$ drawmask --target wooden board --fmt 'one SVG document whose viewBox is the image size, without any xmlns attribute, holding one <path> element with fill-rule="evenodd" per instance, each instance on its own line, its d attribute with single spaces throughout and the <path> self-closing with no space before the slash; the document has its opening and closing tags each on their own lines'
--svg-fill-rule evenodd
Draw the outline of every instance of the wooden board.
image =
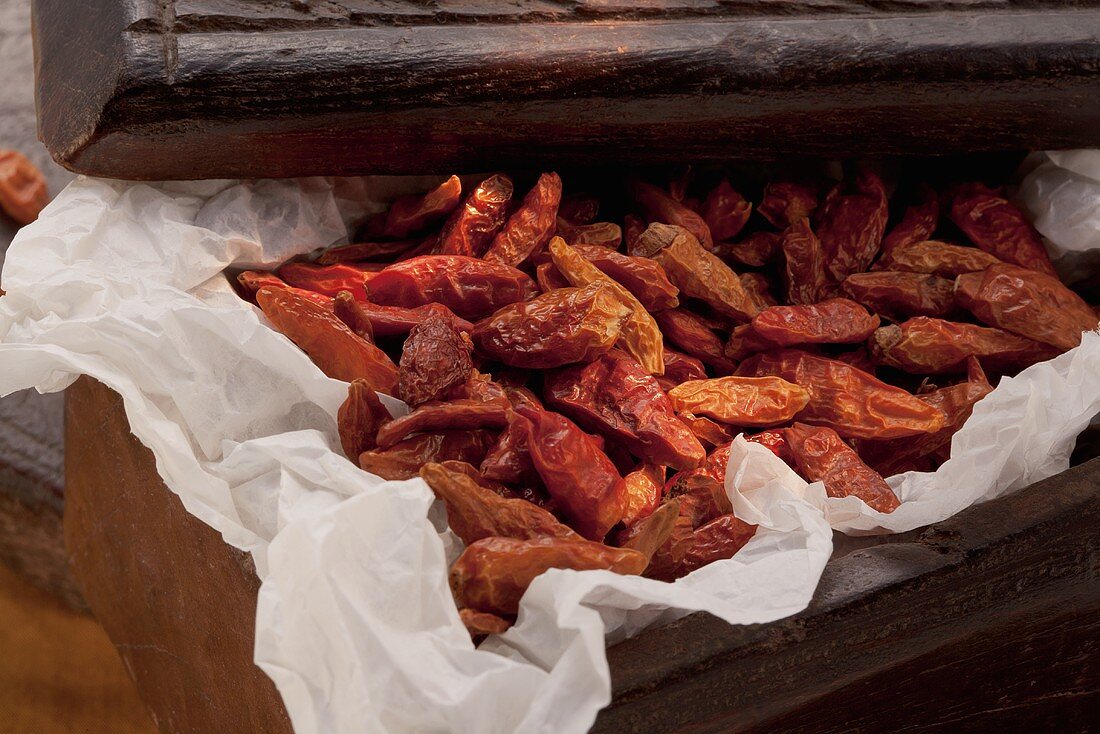
<svg viewBox="0 0 1100 734">
<path fill-rule="evenodd" d="M 56 160 L 74 171 L 134 180 L 459 171 L 718 160 L 802 155 L 825 156 L 924 154 L 1091 146 L 1100 142 L 1100 2 L 1093 0 L 650 0 L 641 3 L 610 0 L 349 0 L 309 3 L 286 0 L 35 0 L 40 135 Z"/>
<path fill-rule="evenodd" d="M 929 732 L 1014 730 L 1024 720 L 1041 731 L 1082 731 L 1100 700 L 1100 586 L 1096 579 L 1100 491 L 1100 448 L 1094 436 L 1080 443 L 1079 466 L 1004 499 L 972 508 L 941 524 L 903 535 L 873 539 L 841 539 L 808 610 L 767 626 L 733 627 L 702 613 L 646 633 L 609 649 L 614 701 L 597 719 L 595 732 L 816 732 L 883 731 Z M 158 477 L 151 453 L 129 435 L 120 398 L 86 376 L 69 389 L 66 536 L 87 600 L 121 652 L 162 732 L 290 731 L 274 685 L 251 662 L 257 582 L 246 560 L 183 508 Z"/>
<path fill-rule="evenodd" d="M 262 732 L 266 734 L 291 734 L 292 729 L 273 682 L 252 662 L 256 601 L 259 584 L 249 556 L 224 544 L 218 533 L 185 511 L 180 502 L 159 480 L 152 454 L 131 435 L 120 396 L 84 376 L 66 392 L 66 477 L 65 542 L 88 604 L 118 650 L 156 724 L 162 732 L 206 734 L 213 732 Z"/>
</svg>

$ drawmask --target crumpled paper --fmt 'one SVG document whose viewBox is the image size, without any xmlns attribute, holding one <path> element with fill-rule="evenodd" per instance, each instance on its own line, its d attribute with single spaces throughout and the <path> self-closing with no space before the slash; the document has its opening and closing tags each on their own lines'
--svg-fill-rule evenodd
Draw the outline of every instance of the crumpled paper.
<svg viewBox="0 0 1100 734">
<path fill-rule="evenodd" d="M 709 565 L 672 584 L 596 571 L 551 570 L 530 585 L 514 628 L 474 648 L 458 617 L 446 581 L 449 532 L 442 529 L 431 492 L 419 479 L 389 483 L 359 470 L 339 454 L 334 415 L 347 386 L 323 376 L 288 340 L 268 328 L 259 312 L 235 296 L 221 272 L 230 267 L 274 265 L 290 256 L 344 240 L 347 221 L 391 195 L 423 186 L 424 180 L 371 179 L 135 184 L 79 178 L 11 245 L 2 278 L 9 295 L 0 300 L 0 395 L 28 387 L 55 392 L 87 373 L 120 393 L 134 434 L 151 449 L 165 483 L 192 513 L 220 532 L 228 543 L 251 552 L 262 582 L 257 612 L 255 660 L 275 681 L 298 734 L 341 732 L 584 732 L 611 697 L 605 645 L 699 609 L 735 624 L 768 622 L 798 612 L 808 604 L 832 548 L 832 525 L 850 532 L 885 532 L 917 527 L 1064 469 L 1073 438 L 1100 403 L 1100 337 L 1092 334 L 1073 352 L 1026 371 L 985 399 L 953 444 L 954 457 L 934 474 L 909 474 L 890 480 L 907 505 L 885 517 L 851 501 L 826 498 L 820 483 L 808 485 L 766 449 L 739 438 L 733 445 L 726 485 L 737 515 L 761 528 L 734 558 Z"/>
</svg>

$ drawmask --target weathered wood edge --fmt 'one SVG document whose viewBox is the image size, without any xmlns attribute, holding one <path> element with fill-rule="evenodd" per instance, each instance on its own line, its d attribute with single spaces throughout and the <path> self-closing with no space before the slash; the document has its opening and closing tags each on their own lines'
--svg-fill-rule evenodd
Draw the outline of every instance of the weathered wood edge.
<svg viewBox="0 0 1100 734">
<path fill-rule="evenodd" d="M 796 616 L 767 625 L 734 627 L 700 613 L 609 648 L 614 700 L 600 715 L 593 732 L 671 731 L 686 728 L 732 732 L 768 729 L 768 723 L 819 704 L 825 721 L 837 726 L 889 705 L 889 694 L 847 710 L 821 702 L 834 692 L 881 675 L 923 655 L 946 665 L 955 645 L 1023 616 L 1010 630 L 1017 645 L 1028 646 L 1031 635 L 1048 632 L 1034 621 L 1052 607 L 1078 621 L 1080 642 L 1088 639 L 1083 627 L 1100 609 L 1100 580 L 1095 559 L 1100 548 L 1100 457 L 1009 496 L 969 509 L 939 524 L 907 534 L 908 539 L 855 551 L 828 564 L 810 607 Z M 924 704 L 891 713 L 893 724 L 920 727 L 937 723 L 937 692 L 930 690 Z M 1086 684 L 1100 691 L 1100 670 L 1092 669 Z M 1055 666 L 1039 648 L 1030 664 Z M 1035 695 L 1048 696 L 1059 693 L 1038 683 Z M 966 675 L 960 667 L 947 674 Z M 1075 709 L 1067 698 L 1067 715 Z"/>
<path fill-rule="evenodd" d="M 1043 8 L 1013 11 L 879 12 L 812 17 L 714 17 L 611 23 L 448 24 L 275 30 L 233 30 L 181 32 L 151 4 L 130 0 L 93 0 L 80 5 L 108 11 L 104 19 L 86 17 L 88 45 L 108 53 L 73 55 L 68 3 L 37 0 L 40 135 L 57 160 L 74 171 L 136 179 L 421 173 L 499 168 L 771 158 L 790 154 L 825 156 L 921 154 L 1083 146 L 1100 142 L 1100 10 Z"/>
</svg>

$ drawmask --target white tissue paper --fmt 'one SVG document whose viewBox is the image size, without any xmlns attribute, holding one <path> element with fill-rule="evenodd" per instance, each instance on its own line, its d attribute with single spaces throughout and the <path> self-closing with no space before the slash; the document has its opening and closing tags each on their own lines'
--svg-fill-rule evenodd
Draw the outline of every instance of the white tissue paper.
<svg viewBox="0 0 1100 734">
<path fill-rule="evenodd" d="M 713 563 L 672 584 L 596 571 L 549 571 L 530 585 L 515 627 L 475 648 L 460 621 L 447 585 L 448 536 L 433 525 L 433 496 L 420 479 L 392 483 L 362 472 L 340 454 L 334 416 L 347 385 L 324 377 L 296 347 L 268 327 L 259 312 L 236 296 L 221 273 L 228 267 L 271 266 L 293 255 L 345 240 L 346 222 L 400 192 L 424 187 L 425 179 L 364 179 L 135 184 L 78 178 L 16 240 L 7 254 L 0 305 L 0 395 L 29 387 L 56 392 L 87 373 L 120 393 L 134 434 L 155 454 L 158 471 L 188 511 L 219 531 L 228 543 L 253 553 L 261 580 L 254 659 L 275 680 L 298 734 L 349 732 L 584 732 L 611 697 L 605 645 L 693 611 L 705 610 L 733 624 L 763 623 L 805 609 L 832 550 L 832 526 L 851 532 L 892 532 L 918 527 L 1065 469 L 1075 436 L 1100 407 L 1100 336 L 1088 335 L 1080 348 L 1001 383 L 953 440 L 953 457 L 936 472 L 891 478 L 904 504 L 892 515 L 879 515 L 854 500 L 826 498 L 820 483 L 808 485 L 766 449 L 739 438 L 732 447 L 726 486 L 738 516 L 761 529 L 733 559 Z"/>
</svg>

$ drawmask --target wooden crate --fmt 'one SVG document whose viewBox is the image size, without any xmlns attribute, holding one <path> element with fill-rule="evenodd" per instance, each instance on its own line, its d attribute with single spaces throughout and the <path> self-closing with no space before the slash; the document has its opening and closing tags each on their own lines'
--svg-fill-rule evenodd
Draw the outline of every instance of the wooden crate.
<svg viewBox="0 0 1100 734">
<path fill-rule="evenodd" d="M 931 155 L 1085 146 L 1100 144 L 1100 3 L 1023 0 L 571 0 L 348 0 L 322 3 L 216 0 L 35 0 L 40 134 L 57 160 L 75 171 L 137 180 L 460 171 L 814 156 Z M 610 649 L 614 700 L 595 723 L 598 732 L 934 731 L 1015 729 L 1021 721 L 1058 731 L 1084 730 L 1100 696 L 1096 646 L 1100 592 L 1096 568 L 1100 465 L 1094 439 L 1067 473 L 924 530 L 873 540 L 840 538 L 810 609 L 767 626 L 732 627 L 700 613 Z M 290 731 L 274 685 L 251 662 L 257 581 L 248 561 L 183 509 L 157 476 L 152 456 L 130 435 L 118 396 L 86 378 L 69 390 L 66 538 L 87 599 L 131 668 L 143 696 L 164 732 Z"/>
<path fill-rule="evenodd" d="M 614 702 L 599 715 L 593 732 L 720 732 L 1013 731 L 1024 721 L 1042 731 L 1084 731 L 1100 700 L 1100 593 L 1096 565 L 1100 539 L 1100 431 L 1080 441 L 1075 468 L 1005 498 L 971 508 L 942 523 L 901 535 L 866 538 L 836 537 L 836 550 L 807 611 L 772 624 L 738 627 L 701 612 L 609 648 Z M 162 732 L 291 732 L 274 684 L 251 662 L 258 581 L 248 556 L 224 544 L 219 534 L 189 514 L 158 477 L 152 453 L 130 435 L 120 397 L 85 376 L 69 389 L 67 399 L 67 503 L 64 526 L 72 563 L 89 604 L 119 650 Z"/>
</svg>

